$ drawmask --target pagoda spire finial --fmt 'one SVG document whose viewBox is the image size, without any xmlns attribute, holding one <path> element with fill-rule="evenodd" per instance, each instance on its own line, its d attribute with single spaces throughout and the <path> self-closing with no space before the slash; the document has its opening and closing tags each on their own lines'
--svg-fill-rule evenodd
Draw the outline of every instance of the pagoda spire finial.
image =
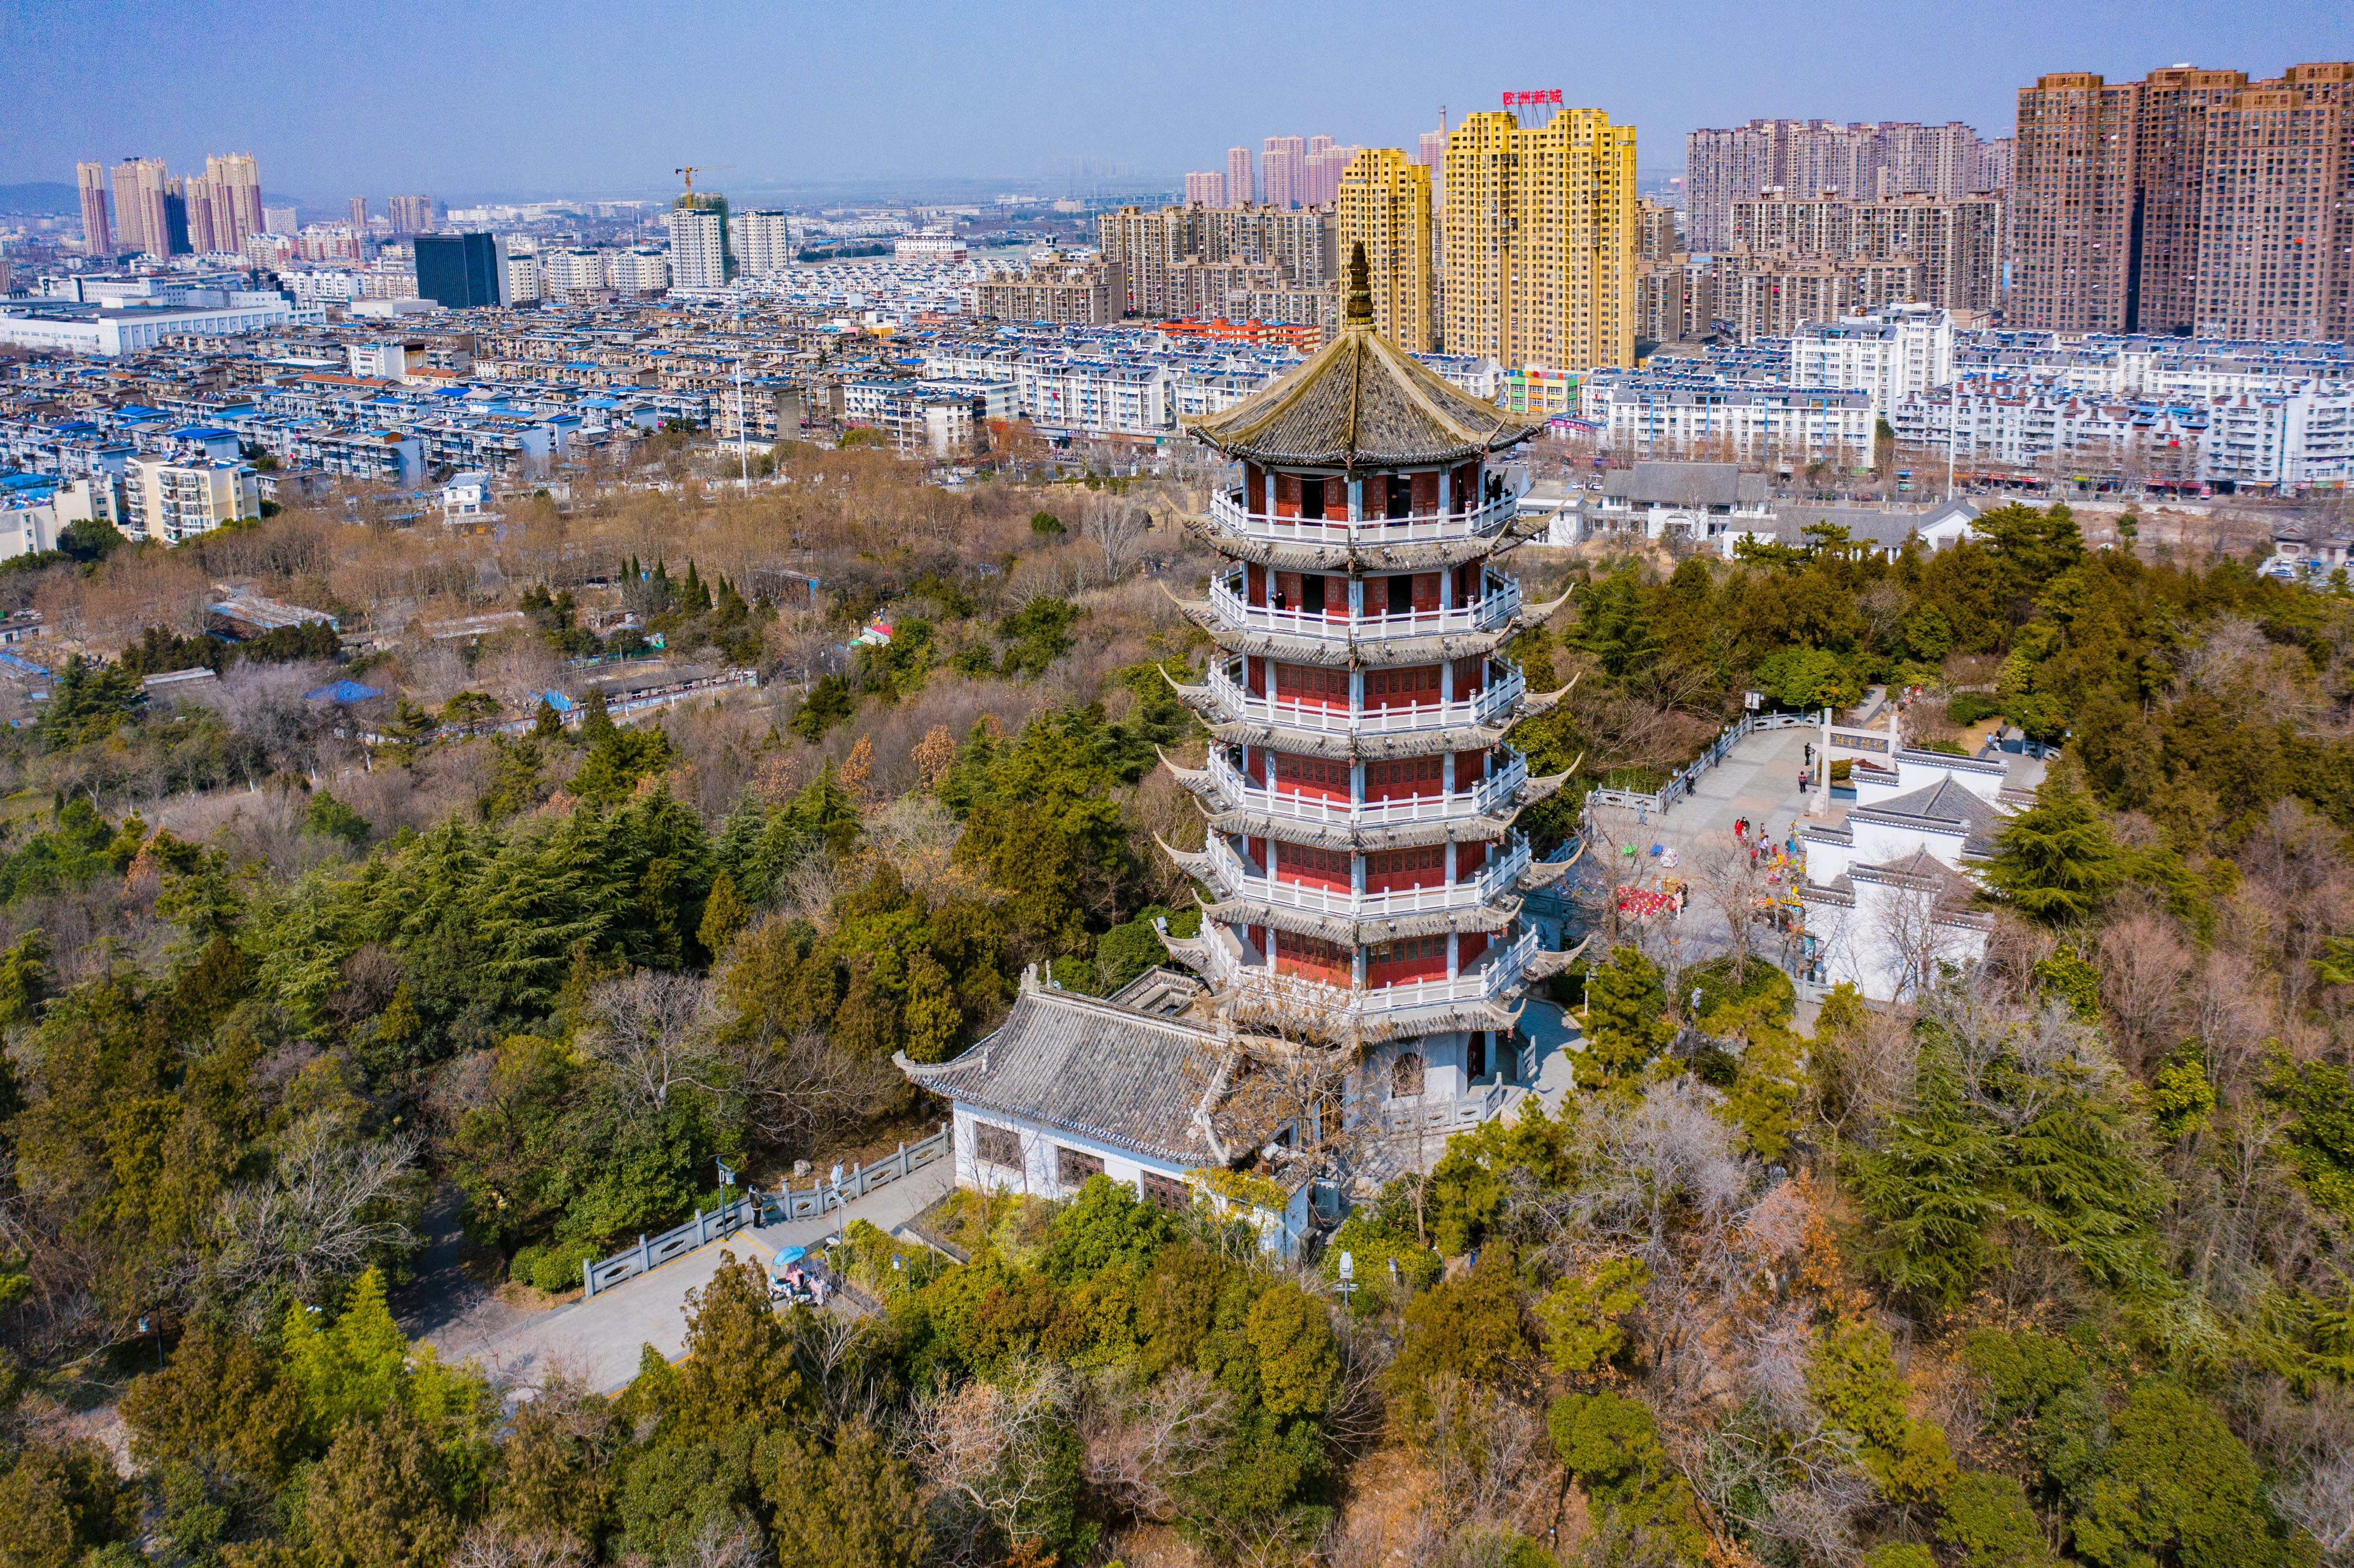
<svg viewBox="0 0 2354 1568">
<path fill-rule="evenodd" d="M 1348 327 L 1371 327 L 1373 323 L 1369 266 L 1363 240 L 1353 242 L 1348 272 L 1348 283 L 1343 324 Z"/>
</svg>

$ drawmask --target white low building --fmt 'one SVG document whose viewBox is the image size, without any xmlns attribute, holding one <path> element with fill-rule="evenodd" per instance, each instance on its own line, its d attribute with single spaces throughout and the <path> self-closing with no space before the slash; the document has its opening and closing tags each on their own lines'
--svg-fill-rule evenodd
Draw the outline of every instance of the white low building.
<svg viewBox="0 0 2354 1568">
<path fill-rule="evenodd" d="M 951 1100 L 955 1181 L 967 1189 L 1067 1200 L 1097 1174 L 1130 1186 L 1143 1201 L 1182 1213 L 1200 1200 L 1249 1220 L 1267 1251 L 1292 1257 L 1311 1228 L 1310 1185 L 1305 1166 L 1285 1161 L 1292 1129 L 1274 1127 L 1257 1161 L 1267 1172 L 1235 1178 L 1229 1169 L 1254 1156 L 1262 1129 L 1237 1128 L 1230 1097 L 1241 1054 L 1235 1040 L 1180 1013 L 1201 990 L 1187 978 L 1155 969 L 1111 999 L 1079 995 L 1041 980 L 1034 967 L 1024 977 L 1013 1009 L 999 1030 L 947 1063 L 917 1065 L 900 1054 L 894 1061 L 917 1086 Z"/>
<path fill-rule="evenodd" d="M 1805 909 L 1811 959 L 1808 977 L 1822 985 L 1852 984 L 1867 1001 L 1913 1000 L 1945 974 L 1981 961 L 1992 920 L 1972 907 L 1978 864 L 1990 855 L 2008 809 L 2003 799 L 2008 763 L 1915 750 L 1899 750 L 1895 768 L 1856 768 L 1857 801 L 1840 826 L 1801 824 L 1798 835 L 1805 848 L 1805 879 L 1797 889 Z"/>
</svg>

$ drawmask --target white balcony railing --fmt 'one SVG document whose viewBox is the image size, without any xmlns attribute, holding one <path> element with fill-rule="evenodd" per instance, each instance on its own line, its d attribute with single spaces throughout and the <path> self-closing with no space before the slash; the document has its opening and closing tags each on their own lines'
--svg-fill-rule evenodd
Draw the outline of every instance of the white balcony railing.
<svg viewBox="0 0 2354 1568">
<path fill-rule="evenodd" d="M 1437 541 L 1485 535 L 1501 528 L 1515 516 L 1524 490 L 1510 490 L 1496 499 L 1464 511 L 1423 514 L 1401 519 L 1312 519 L 1249 512 L 1240 489 L 1213 493 L 1209 515 L 1214 527 L 1238 535 L 1272 541 L 1337 546 L 1362 546 Z"/>
<path fill-rule="evenodd" d="M 1489 776 L 1456 791 L 1356 802 L 1280 788 L 1268 789 L 1235 766 L 1221 747 L 1212 747 L 1207 767 L 1221 791 L 1240 809 L 1316 824 L 1346 827 L 1395 826 L 1507 811 L 1528 776 L 1525 758 L 1507 747 L 1504 761 Z"/>
<path fill-rule="evenodd" d="M 1207 680 L 1224 711 L 1233 719 L 1255 721 L 1321 733 L 1370 735 L 1394 734 L 1473 725 L 1490 726 L 1500 723 L 1525 694 L 1525 683 L 1518 670 L 1511 670 L 1470 697 L 1455 701 L 1372 706 L 1352 714 L 1347 707 L 1278 697 L 1258 696 L 1236 681 L 1223 662 L 1212 664 Z"/>
<path fill-rule="evenodd" d="M 1485 596 L 1466 606 L 1352 618 L 1345 606 L 1321 612 L 1251 605 L 1226 577 L 1213 580 L 1209 600 L 1222 622 L 1234 627 L 1284 635 L 1367 641 L 1492 630 L 1506 625 L 1522 606 L 1522 594 L 1517 581 L 1506 577 L 1496 583 Z"/>
<path fill-rule="evenodd" d="M 1240 897 L 1349 919 L 1370 919 L 1476 907 L 1506 892 L 1527 868 L 1531 855 L 1525 839 L 1515 833 L 1505 839 L 1501 854 L 1494 856 L 1467 881 L 1377 892 L 1334 888 L 1268 876 L 1247 864 L 1221 834 L 1212 834 L 1207 849 L 1222 897 Z"/>
<path fill-rule="evenodd" d="M 1205 977 L 1216 990 L 1256 991 L 1278 995 L 1297 1005 L 1365 1015 L 1467 1001 L 1504 1000 L 1522 983 L 1529 959 L 1539 950 L 1538 934 L 1532 927 L 1509 945 L 1492 949 L 1455 977 L 1435 977 L 1392 984 L 1354 988 L 1316 981 L 1296 974 L 1272 974 L 1261 964 L 1246 963 L 1230 934 L 1205 927 L 1208 969 Z"/>
</svg>

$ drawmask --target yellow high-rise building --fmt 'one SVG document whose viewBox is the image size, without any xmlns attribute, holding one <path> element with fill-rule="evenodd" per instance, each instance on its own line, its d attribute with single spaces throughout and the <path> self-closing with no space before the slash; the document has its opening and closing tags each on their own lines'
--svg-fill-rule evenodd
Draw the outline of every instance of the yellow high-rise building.
<svg viewBox="0 0 2354 1568">
<path fill-rule="evenodd" d="M 1369 265 L 1374 325 L 1380 335 L 1407 352 L 1428 352 L 1437 348 L 1437 303 L 1434 275 L 1431 171 L 1399 148 L 1361 150 L 1344 169 L 1338 193 L 1339 254 L 1348 258 L 1356 243 L 1363 243 Z"/>
<path fill-rule="evenodd" d="M 1612 124 L 1605 111 L 1568 108 L 1540 125 L 1522 126 L 1511 111 L 1469 114 L 1449 134 L 1445 164 L 1445 348 L 1451 354 L 1486 355 L 1511 367 L 1537 364 L 1572 369 L 1633 365 L 1636 306 L 1636 130 Z"/>
</svg>

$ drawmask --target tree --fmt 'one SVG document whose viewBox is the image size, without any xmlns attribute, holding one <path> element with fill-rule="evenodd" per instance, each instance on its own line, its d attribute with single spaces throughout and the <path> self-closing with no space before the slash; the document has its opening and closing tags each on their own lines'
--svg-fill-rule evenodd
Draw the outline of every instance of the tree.
<svg viewBox="0 0 2354 1568">
<path fill-rule="evenodd" d="M 1582 1087 L 1596 1088 L 1631 1081 L 1674 1039 L 1676 1031 L 1659 969 L 1631 945 L 1613 948 L 1608 962 L 1587 977 L 1585 1030 L 1588 1045 L 1576 1068 Z"/>
<path fill-rule="evenodd" d="M 1986 873 L 1988 881 L 2009 901 L 2036 919 L 2056 924 L 2084 918 L 2098 906 L 2116 881 L 2119 874 L 2117 849 L 2091 799 L 2068 777 L 2049 778 L 2037 793 L 2037 804 L 2004 823 Z"/>
<path fill-rule="evenodd" d="M 2047 1568 L 2057 1563 L 2020 1482 L 2009 1475 L 1972 1472 L 1959 1476 L 1944 1499 L 1945 1512 L 1937 1526 L 1938 1539 L 1962 1553 L 1966 1568 Z"/>
<path fill-rule="evenodd" d="M 73 1568 L 97 1549 L 130 1537 L 139 1522 L 139 1494 L 118 1478 L 111 1457 L 97 1442 L 84 1439 L 62 1446 L 43 1440 L 25 1447 L 0 1483 L 0 1568 Z"/>
<path fill-rule="evenodd" d="M 686 1355 L 677 1373 L 673 1422 L 680 1436 L 719 1439 L 741 1425 L 758 1431 L 774 1430 L 809 1404 L 808 1393 L 795 1367 L 791 1335 L 770 1307 L 768 1281 L 758 1263 L 730 1259 L 721 1264 L 708 1285 L 687 1295 Z"/>
<path fill-rule="evenodd" d="M 861 1418 L 836 1426 L 830 1447 L 816 1450 L 789 1437 L 775 1442 L 763 1456 L 762 1493 L 773 1513 L 777 1561 L 815 1568 L 899 1568 L 925 1561 L 932 1542 L 914 1470 Z"/>
<path fill-rule="evenodd" d="M 273 1483 L 283 1477 L 301 1447 L 302 1410 L 299 1387 L 251 1340 L 198 1325 L 181 1341 L 168 1367 L 139 1379 L 122 1398 L 122 1411 L 134 1459 L 150 1467 L 169 1464 L 216 1466 Z"/>
<path fill-rule="evenodd" d="M 2151 1382 L 2136 1390 L 2116 1422 L 2116 1442 L 2071 1529 L 2077 1553 L 2103 1568 L 2137 1568 L 2153 1562 L 2179 1563 L 2184 1568 L 2263 1568 L 2289 1561 L 2284 1532 L 2265 1502 L 2264 1472 L 2247 1448 L 2211 1408 L 2169 1383 Z"/>
<path fill-rule="evenodd" d="M 1959 1306 L 1987 1259 L 1986 1230 L 2000 1213 L 2000 1202 L 1988 1184 L 2001 1158 L 1995 1138 L 1973 1117 L 1952 1064 L 1942 1050 L 1931 1045 L 1921 1052 L 1913 1104 L 1893 1122 L 1878 1146 L 1854 1155 L 1860 1203 L 1874 1226 L 1873 1269 L 1891 1287 L 1949 1308 Z"/>
<path fill-rule="evenodd" d="M 738 895 L 733 879 L 724 868 L 715 878 L 696 935 L 698 943 L 716 959 L 725 952 L 736 936 L 750 921 L 750 912 Z"/>
<path fill-rule="evenodd" d="M 439 1568 L 457 1542 L 460 1529 L 449 1500 L 447 1478 L 440 1457 L 421 1425 L 396 1406 L 379 1421 L 347 1420 L 308 1481 L 302 1499 L 313 1557 L 322 1568 Z"/>
</svg>

